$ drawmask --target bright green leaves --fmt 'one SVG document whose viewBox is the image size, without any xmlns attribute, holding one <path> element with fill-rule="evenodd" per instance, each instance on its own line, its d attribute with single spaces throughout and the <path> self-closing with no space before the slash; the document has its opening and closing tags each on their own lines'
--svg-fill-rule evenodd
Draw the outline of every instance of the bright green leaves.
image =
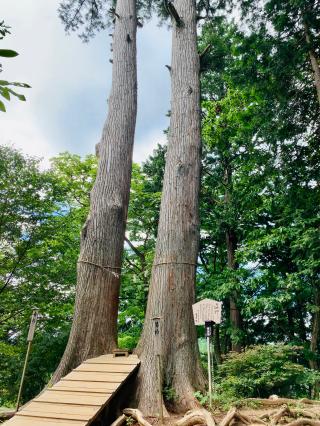
<svg viewBox="0 0 320 426">
<path fill-rule="evenodd" d="M 40 171 L 38 161 L 23 155 L 19 152 L 7 147 L 0 147 L 0 193 L 1 197 L 0 210 L 1 215 L 0 228 L 0 350 L 3 354 L 0 358 L 0 366 L 2 373 L 0 379 L 1 404 L 14 401 L 16 394 L 24 354 L 25 342 L 32 307 L 37 306 L 41 312 L 29 372 L 29 378 L 24 397 L 28 399 L 38 393 L 48 380 L 50 375 L 54 370 L 64 349 L 70 326 L 73 309 L 77 259 L 79 254 L 81 228 L 88 211 L 88 197 L 94 181 L 97 166 L 96 159 L 92 156 L 82 159 L 78 156 L 65 153 L 53 159 L 51 170 Z"/>
<path fill-rule="evenodd" d="M 311 388 L 320 377 L 318 373 L 308 369 L 295 361 L 303 356 L 303 347 L 293 346 L 281 344 L 258 346 L 252 348 L 248 348 L 244 353 L 238 354 L 230 354 L 225 361 L 219 368 L 217 382 L 217 392 L 222 399 L 235 401 L 243 398 L 254 397 L 267 398 L 272 394 L 297 398 L 306 397 Z"/>
</svg>

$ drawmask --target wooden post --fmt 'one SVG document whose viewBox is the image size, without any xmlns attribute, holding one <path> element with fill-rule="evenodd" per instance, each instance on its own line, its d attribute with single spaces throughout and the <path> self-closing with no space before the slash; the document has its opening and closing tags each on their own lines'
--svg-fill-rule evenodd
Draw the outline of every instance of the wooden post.
<svg viewBox="0 0 320 426">
<path fill-rule="evenodd" d="M 211 360 L 211 349 L 210 340 L 212 336 L 213 332 L 213 321 L 205 321 L 205 333 L 207 341 L 207 346 L 208 366 L 208 372 L 209 392 L 209 405 L 211 409 L 212 407 L 212 381 Z"/>
<path fill-rule="evenodd" d="M 154 326 L 154 341 L 156 360 L 157 365 L 158 381 L 159 404 L 159 419 L 160 425 L 163 425 L 163 408 L 162 385 L 162 379 L 161 356 L 161 327 L 160 329 L 161 318 L 159 317 L 155 317 L 153 318 Z"/>
<path fill-rule="evenodd" d="M 25 376 L 29 357 L 32 343 L 35 331 L 36 323 L 37 323 L 38 311 L 39 310 L 35 309 L 32 314 L 27 338 L 28 346 L 23 369 L 20 384 L 17 400 L 16 405 L 16 411 L 18 411 L 20 403 Z"/>
</svg>

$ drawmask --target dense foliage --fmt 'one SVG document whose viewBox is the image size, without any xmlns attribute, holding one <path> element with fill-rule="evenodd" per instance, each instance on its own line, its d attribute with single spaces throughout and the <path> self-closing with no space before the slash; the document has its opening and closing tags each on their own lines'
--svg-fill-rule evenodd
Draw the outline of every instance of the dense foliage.
<svg viewBox="0 0 320 426">
<path fill-rule="evenodd" d="M 303 348 L 281 344 L 276 345 L 267 345 L 250 347 L 244 352 L 239 354 L 235 353 L 231 353 L 219 367 L 217 375 L 216 392 L 219 399 L 224 401 L 255 397 L 262 398 L 267 398 L 271 395 L 285 395 L 291 398 L 297 398 L 304 397 L 310 391 L 317 380 L 319 380 L 319 374 L 307 368 L 301 363 L 303 359 L 302 352 Z"/>
</svg>

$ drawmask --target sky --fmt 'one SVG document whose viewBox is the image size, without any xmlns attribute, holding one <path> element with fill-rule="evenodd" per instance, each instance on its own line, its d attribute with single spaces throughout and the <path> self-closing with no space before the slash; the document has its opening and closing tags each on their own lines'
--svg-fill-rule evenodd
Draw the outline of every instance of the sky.
<svg viewBox="0 0 320 426">
<path fill-rule="evenodd" d="M 57 13 L 59 0 L 0 0 L 1 20 L 11 27 L 11 35 L 6 36 L 0 43 L 1 48 L 15 49 L 20 55 L 15 58 L 1 60 L 3 68 L 0 79 L 28 83 L 33 88 L 20 90 L 27 96 L 27 102 L 21 102 L 16 99 L 6 103 L 7 113 L 0 112 L 0 144 L 8 144 L 20 149 L 27 154 L 43 158 L 44 167 L 49 164 L 49 158 L 65 151 L 81 155 L 92 154 L 96 143 L 100 140 L 102 128 L 107 114 L 107 98 L 110 90 L 112 65 L 109 61 L 111 57 L 109 30 L 100 33 L 88 43 L 83 43 L 76 34 L 67 35 Z M 170 108 L 170 82 L 169 73 L 165 65 L 170 63 L 170 50 L 171 36 L 166 26 L 160 27 L 154 19 L 138 31 L 138 112 L 134 153 L 134 161 L 142 163 L 159 143 L 164 143 L 166 139 L 162 131 L 168 127 L 167 113 Z"/>
</svg>

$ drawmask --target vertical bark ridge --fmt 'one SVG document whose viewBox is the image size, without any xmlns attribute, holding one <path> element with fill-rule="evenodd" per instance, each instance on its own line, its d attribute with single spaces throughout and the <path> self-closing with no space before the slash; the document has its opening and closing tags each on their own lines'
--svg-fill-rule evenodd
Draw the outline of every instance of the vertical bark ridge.
<svg viewBox="0 0 320 426">
<path fill-rule="evenodd" d="M 183 23 L 179 28 L 173 21 L 171 80 L 171 116 L 167 154 L 154 263 L 152 272 L 144 330 L 137 351 L 142 362 L 138 379 L 138 399 L 140 409 L 150 414 L 158 412 L 158 396 L 156 390 L 157 377 L 155 358 L 156 352 L 152 320 L 156 316 L 161 317 L 160 347 L 163 365 L 163 380 L 169 386 L 175 389 L 178 399 L 175 404 L 177 409 L 184 411 L 195 406 L 194 389 L 203 387 L 204 383 L 203 373 L 200 366 L 196 332 L 192 314 L 192 305 L 195 299 L 195 281 L 199 236 L 199 217 L 198 208 L 200 173 L 200 105 L 199 60 L 197 48 L 195 0 L 176 0 L 174 5 Z"/>
<path fill-rule="evenodd" d="M 53 378 L 54 383 L 87 358 L 109 352 L 117 346 L 117 321 L 121 266 L 125 228 L 129 200 L 133 147 L 137 107 L 136 33 L 137 24 L 136 13 L 136 0 L 118 0 L 116 7 L 116 19 L 113 40 L 113 53 L 112 85 L 108 105 L 108 113 L 99 145 L 99 162 L 97 176 L 91 195 L 90 211 L 81 235 L 81 245 L 77 271 L 77 285 L 74 317 L 67 347 Z"/>
<path fill-rule="evenodd" d="M 304 21 L 305 37 L 306 41 L 308 45 L 308 51 L 311 65 L 314 75 L 314 82 L 317 94 L 317 97 L 320 105 L 320 67 L 318 58 L 317 58 L 314 50 L 312 47 L 311 39 L 308 26 Z"/>
</svg>

